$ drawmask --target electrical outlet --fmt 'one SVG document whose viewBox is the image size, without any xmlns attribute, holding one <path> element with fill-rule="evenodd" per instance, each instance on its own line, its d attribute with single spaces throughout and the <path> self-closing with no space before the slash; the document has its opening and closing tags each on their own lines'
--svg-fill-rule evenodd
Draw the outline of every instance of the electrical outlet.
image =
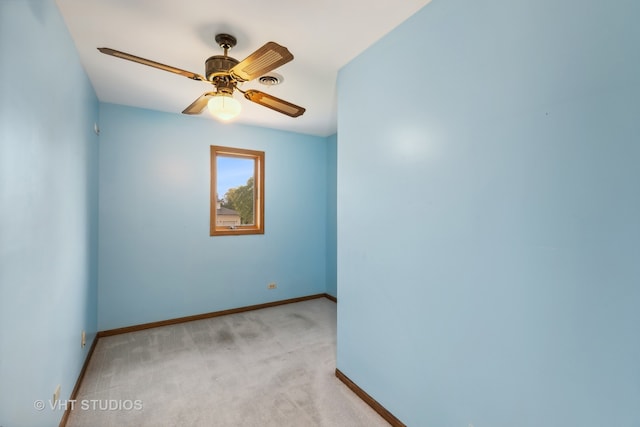
<svg viewBox="0 0 640 427">
<path fill-rule="evenodd" d="M 277 286 L 275 282 L 272 282 L 268 284 L 267 288 L 271 290 L 277 288 Z"/>
<path fill-rule="evenodd" d="M 61 385 L 58 385 L 55 390 L 53 394 L 53 397 L 52 406 L 59 400 L 61 389 Z"/>
<path fill-rule="evenodd" d="M 84 348 L 86 344 L 86 334 L 84 330 L 81 333 L 81 347 Z"/>
</svg>

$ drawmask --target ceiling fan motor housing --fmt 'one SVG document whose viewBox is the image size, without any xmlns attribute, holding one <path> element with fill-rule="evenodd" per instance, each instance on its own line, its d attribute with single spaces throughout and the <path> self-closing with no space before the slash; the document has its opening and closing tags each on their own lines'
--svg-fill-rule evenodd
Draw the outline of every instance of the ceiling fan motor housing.
<svg viewBox="0 0 640 427">
<path fill-rule="evenodd" d="M 240 62 L 232 57 L 220 55 L 216 55 L 209 58 L 205 61 L 205 69 L 206 77 L 209 81 L 213 81 L 217 77 L 229 76 L 229 70 Z"/>
</svg>

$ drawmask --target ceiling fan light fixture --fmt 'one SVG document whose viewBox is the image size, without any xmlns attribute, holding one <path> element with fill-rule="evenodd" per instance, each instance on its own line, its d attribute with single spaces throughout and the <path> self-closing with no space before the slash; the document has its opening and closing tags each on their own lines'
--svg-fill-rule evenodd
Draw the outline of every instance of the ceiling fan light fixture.
<svg viewBox="0 0 640 427">
<path fill-rule="evenodd" d="M 207 105 L 210 113 L 217 119 L 223 121 L 229 121 L 235 118 L 241 112 L 241 106 L 240 102 L 232 97 L 232 95 L 225 93 L 219 93 L 210 98 Z"/>
</svg>

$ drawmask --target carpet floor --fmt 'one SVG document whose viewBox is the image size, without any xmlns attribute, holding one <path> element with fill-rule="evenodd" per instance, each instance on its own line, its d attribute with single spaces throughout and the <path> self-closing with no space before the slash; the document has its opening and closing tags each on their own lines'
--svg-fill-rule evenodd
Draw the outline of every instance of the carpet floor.
<svg viewBox="0 0 640 427">
<path fill-rule="evenodd" d="M 101 338 L 97 344 L 77 396 L 76 403 L 67 423 L 67 427 L 136 426 L 244 427 L 285 426 L 389 426 L 383 419 L 335 377 L 336 331 L 336 304 L 324 298 Z"/>
</svg>

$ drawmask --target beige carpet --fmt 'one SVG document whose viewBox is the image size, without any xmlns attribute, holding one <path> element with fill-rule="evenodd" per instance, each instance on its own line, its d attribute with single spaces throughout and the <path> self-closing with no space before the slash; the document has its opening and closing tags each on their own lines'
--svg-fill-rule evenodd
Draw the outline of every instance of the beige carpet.
<svg viewBox="0 0 640 427">
<path fill-rule="evenodd" d="M 71 427 L 178 426 L 261 426 L 385 426 L 389 425 L 335 377 L 336 325 L 336 304 L 324 298 L 298 303 L 103 338 L 98 342 L 67 425 Z"/>
</svg>

